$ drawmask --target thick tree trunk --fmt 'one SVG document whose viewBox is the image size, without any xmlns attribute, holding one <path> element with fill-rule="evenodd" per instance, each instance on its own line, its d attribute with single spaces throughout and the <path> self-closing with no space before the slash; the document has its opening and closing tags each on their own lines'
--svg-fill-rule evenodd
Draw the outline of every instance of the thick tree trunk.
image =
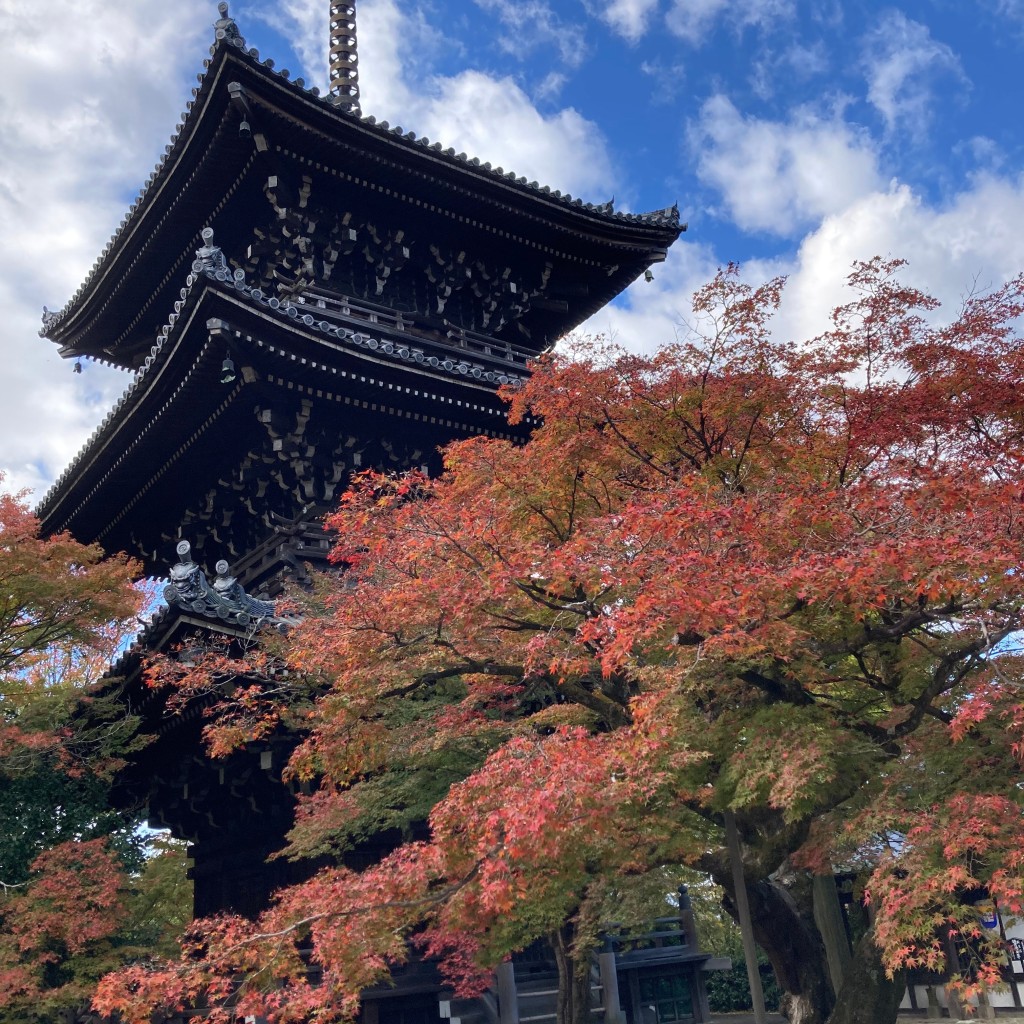
<svg viewBox="0 0 1024 1024">
<path fill-rule="evenodd" d="M 845 932 L 834 888 L 818 882 L 818 914 L 830 939 L 831 961 L 815 918 L 814 881 L 809 873 L 788 869 L 788 854 L 806 839 L 806 825 L 790 827 L 771 814 L 747 814 L 739 823 L 741 837 L 748 837 L 742 853 L 754 939 L 770 961 L 783 994 L 781 1010 L 792 1024 L 891 1024 L 896 1019 L 896 1008 L 902 996 L 903 980 L 887 981 L 878 952 L 870 937 L 858 943 L 849 960 L 843 965 Z M 735 918 L 734 883 L 724 850 L 718 849 L 703 857 L 701 865 L 725 891 L 725 907 Z M 838 999 L 831 974 L 842 975 Z M 865 1008 L 858 1013 L 857 1003 Z"/>
<path fill-rule="evenodd" d="M 746 884 L 755 939 L 770 961 L 783 994 L 781 1010 L 791 1024 L 826 1024 L 835 1002 L 825 949 L 814 921 L 810 877 L 793 875 L 789 887 L 771 878 Z M 730 878 L 716 874 L 714 879 L 726 890 L 730 914 L 733 888 Z"/>
<path fill-rule="evenodd" d="M 575 922 L 571 920 L 562 925 L 557 931 L 551 934 L 550 939 L 558 970 L 557 1024 L 589 1024 L 590 1012 L 590 957 L 584 957 L 581 962 L 574 956 Z"/>
<path fill-rule="evenodd" d="M 829 873 L 814 875 L 812 884 L 814 921 L 822 938 L 826 953 L 832 985 L 835 992 L 840 993 L 852 952 L 834 875 Z"/>
<path fill-rule="evenodd" d="M 829 960 L 813 914 L 813 882 L 808 876 L 788 876 L 786 886 L 773 878 L 747 885 L 753 928 L 757 942 L 772 964 L 783 995 L 781 1010 L 791 1024 L 894 1024 L 905 987 L 905 979 L 901 974 L 889 981 L 870 932 L 859 941 L 844 966 L 839 995 L 835 996 L 830 978 Z"/>
<path fill-rule="evenodd" d="M 772 880 L 765 880 L 748 889 L 754 933 L 758 944 L 768 957 L 783 993 L 781 1010 L 791 1024 L 824 1024 L 834 1005 L 834 994 L 830 980 L 825 949 L 814 923 L 810 885 L 804 893 L 802 886 L 788 888 Z"/>
<path fill-rule="evenodd" d="M 906 986 L 905 975 L 901 972 L 892 979 L 887 978 L 878 949 L 873 940 L 873 933 L 869 932 L 859 940 L 854 950 L 852 959 L 848 962 L 834 1011 L 828 1020 L 828 1024 L 895 1024 L 899 1006 Z"/>
</svg>

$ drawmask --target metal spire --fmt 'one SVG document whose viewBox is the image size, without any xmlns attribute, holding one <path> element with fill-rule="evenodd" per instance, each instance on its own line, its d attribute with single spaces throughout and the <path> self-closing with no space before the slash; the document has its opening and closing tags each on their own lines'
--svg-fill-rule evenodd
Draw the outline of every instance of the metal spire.
<svg viewBox="0 0 1024 1024">
<path fill-rule="evenodd" d="M 356 115 L 360 114 L 355 0 L 330 0 L 330 91 L 332 101 L 343 110 Z"/>
</svg>

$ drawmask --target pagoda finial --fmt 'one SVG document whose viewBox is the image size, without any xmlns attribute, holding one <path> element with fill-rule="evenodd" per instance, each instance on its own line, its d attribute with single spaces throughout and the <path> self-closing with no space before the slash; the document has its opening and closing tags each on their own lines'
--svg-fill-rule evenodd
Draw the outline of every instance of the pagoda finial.
<svg viewBox="0 0 1024 1024">
<path fill-rule="evenodd" d="M 355 0 L 330 0 L 330 87 L 331 101 L 345 111 L 356 115 L 360 114 Z"/>
<path fill-rule="evenodd" d="M 240 33 L 236 23 L 229 15 L 229 4 L 224 0 L 218 3 L 219 18 L 214 24 L 215 36 L 218 41 L 225 40 L 237 46 L 244 46 L 245 42 Z"/>
</svg>

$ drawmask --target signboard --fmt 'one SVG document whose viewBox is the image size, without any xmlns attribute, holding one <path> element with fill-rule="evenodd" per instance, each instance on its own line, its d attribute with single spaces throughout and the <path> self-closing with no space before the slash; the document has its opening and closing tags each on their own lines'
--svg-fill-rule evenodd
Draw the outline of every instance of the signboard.
<svg viewBox="0 0 1024 1024">
<path fill-rule="evenodd" d="M 994 902 L 990 899 L 985 899 L 974 903 L 974 907 L 978 914 L 982 926 L 987 929 L 994 930 L 998 928 L 999 922 Z"/>
</svg>

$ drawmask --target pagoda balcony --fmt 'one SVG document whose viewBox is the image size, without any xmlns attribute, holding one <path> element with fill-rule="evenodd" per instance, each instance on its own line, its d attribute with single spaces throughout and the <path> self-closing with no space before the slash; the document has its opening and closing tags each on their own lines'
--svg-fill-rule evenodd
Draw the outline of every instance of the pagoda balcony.
<svg viewBox="0 0 1024 1024">
<path fill-rule="evenodd" d="M 404 335 L 411 348 L 413 339 L 449 358 L 453 350 L 470 355 L 497 368 L 518 370 L 520 374 L 537 355 L 535 350 L 452 324 L 447 320 L 439 317 L 437 325 L 426 325 L 415 315 L 361 299 L 311 289 L 293 297 L 296 306 L 316 309 L 321 319 L 351 328 L 362 329 L 371 326 L 382 332 Z"/>
</svg>

